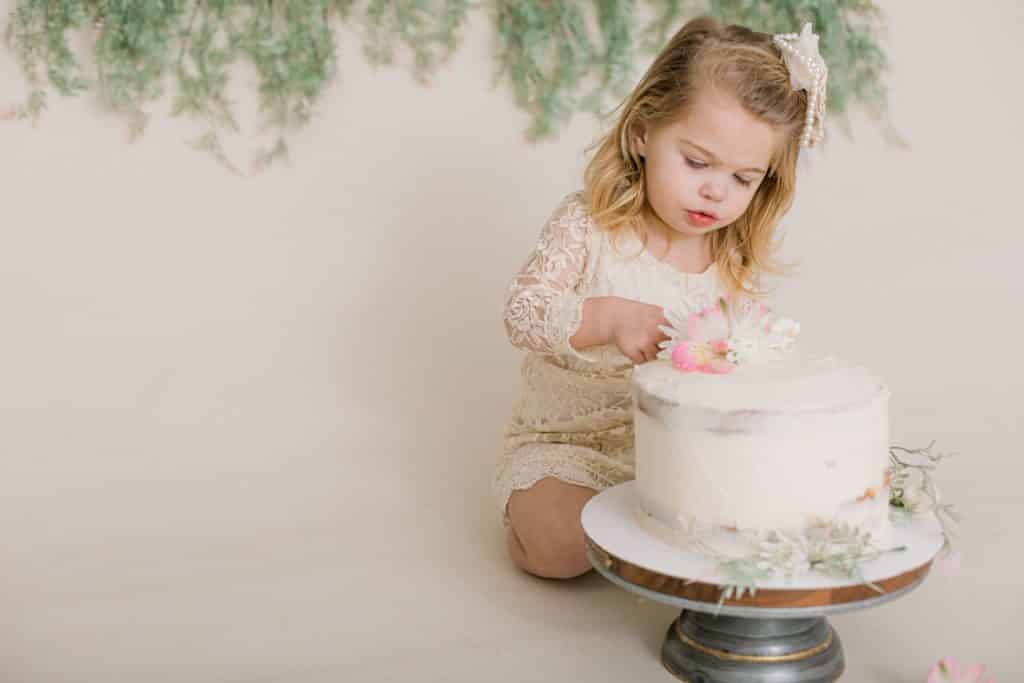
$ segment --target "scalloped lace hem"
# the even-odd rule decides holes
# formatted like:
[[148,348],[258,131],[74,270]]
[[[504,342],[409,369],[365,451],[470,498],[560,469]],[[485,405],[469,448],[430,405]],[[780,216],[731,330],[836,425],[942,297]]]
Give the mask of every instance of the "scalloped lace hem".
[[528,489],[543,478],[552,477],[568,483],[587,487],[599,491],[635,478],[633,465],[608,456],[589,448],[567,444],[533,444],[523,446],[502,457],[493,484],[497,500],[499,516],[504,527],[510,526],[506,507],[513,491]]

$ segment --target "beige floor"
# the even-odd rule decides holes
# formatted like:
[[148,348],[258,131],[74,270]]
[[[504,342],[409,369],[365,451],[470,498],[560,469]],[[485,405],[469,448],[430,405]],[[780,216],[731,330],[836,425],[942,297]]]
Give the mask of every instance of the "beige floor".
[[[291,470],[247,482],[227,473],[192,482],[79,486],[54,475],[50,491],[38,491],[18,505],[4,501],[3,680],[16,682],[187,681],[433,681],[670,680],[658,665],[657,650],[674,609],[637,599],[593,574],[570,582],[541,581],[519,573],[507,562],[482,489],[483,467],[445,465],[445,449],[457,447],[460,438],[452,434],[425,453],[382,437],[351,445],[364,466],[352,468],[329,465],[326,458],[295,457]],[[962,507],[971,512],[963,544],[964,568],[956,579],[933,573],[921,588],[897,602],[868,611],[833,617],[845,645],[850,682],[919,682],[932,661],[947,653],[987,663],[1002,681],[1013,681],[1024,672],[1015,651],[1023,595],[1018,571],[1020,502],[982,500],[954,486]],[[325,495],[317,522],[310,499],[329,488],[317,482],[359,476],[367,485],[341,484],[333,512]],[[417,452],[425,463],[403,478],[393,479],[389,467]]]
[[[489,485],[503,425],[518,391],[518,352],[507,344],[500,321],[504,287],[535,242],[541,223],[561,195],[577,186],[585,145],[599,130],[593,119],[577,117],[557,141],[531,146],[521,140],[527,121],[505,89],[491,90],[490,26],[478,19],[461,49],[428,89],[399,69],[369,70],[354,39],[341,46],[341,76],[312,125],[292,140],[292,164],[247,179],[233,177],[184,144],[201,131],[159,116],[139,143],[124,144],[125,125],[84,100],[55,100],[40,126],[0,123],[0,313],[0,683],[266,683],[552,681],[668,681],[656,653],[674,609],[641,601],[595,576],[564,583],[537,580],[517,572],[506,559]],[[932,576],[919,590],[891,605],[834,618],[846,648],[849,683],[922,683],[930,664],[945,654],[988,664],[999,683],[1024,681],[1019,617],[1024,611],[1020,429],[1022,391],[1020,160],[1019,3],[901,2],[889,2],[893,118],[914,145],[907,152],[887,148],[874,127],[858,118],[853,140],[836,130],[826,159],[804,180],[787,227],[786,257],[803,262],[802,272],[779,291],[779,309],[802,322],[806,343],[860,359],[891,383],[893,440],[959,452],[940,476],[947,496],[964,510],[961,576]],[[13,98],[25,85],[10,60],[0,59],[0,94]],[[242,78],[240,118],[250,131],[254,120]],[[245,138],[229,141],[230,152],[245,160],[252,147]]]

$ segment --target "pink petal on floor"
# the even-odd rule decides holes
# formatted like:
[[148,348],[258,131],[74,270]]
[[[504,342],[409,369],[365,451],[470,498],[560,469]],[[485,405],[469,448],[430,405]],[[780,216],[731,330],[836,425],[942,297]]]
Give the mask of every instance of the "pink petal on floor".
[[985,672],[986,668],[984,665],[978,664],[972,664],[966,668],[962,676],[963,680],[969,683],[981,683],[981,679]]
[[956,681],[959,675],[959,661],[952,657],[943,657],[936,662],[929,671],[926,683],[944,683]]

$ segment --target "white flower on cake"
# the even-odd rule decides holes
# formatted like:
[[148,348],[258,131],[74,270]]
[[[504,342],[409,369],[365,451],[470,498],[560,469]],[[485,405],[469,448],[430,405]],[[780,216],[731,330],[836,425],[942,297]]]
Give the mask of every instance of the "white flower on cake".
[[926,509],[932,502],[932,494],[937,500],[939,491],[930,492],[923,469],[908,469],[901,480],[901,503],[908,512],[916,513]]
[[664,311],[670,326],[659,326],[669,339],[661,343],[658,358],[671,359],[675,367],[684,372],[701,372],[713,374],[729,373],[738,366],[780,356],[791,348],[800,329],[799,324],[792,320],[778,317],[766,305],[747,299],[739,303],[724,296],[713,301],[681,302],[680,308]]

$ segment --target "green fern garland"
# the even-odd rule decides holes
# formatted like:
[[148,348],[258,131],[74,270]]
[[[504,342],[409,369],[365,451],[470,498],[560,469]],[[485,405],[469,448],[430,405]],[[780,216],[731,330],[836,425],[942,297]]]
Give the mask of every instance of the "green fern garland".
[[454,52],[458,44],[459,32],[467,19],[470,3],[463,0],[450,0],[442,2],[426,2],[422,0],[371,0],[366,6],[362,23],[366,33],[364,52],[369,62],[374,65],[389,65],[393,63],[396,47],[400,46],[412,52],[414,74],[421,82],[426,82],[432,72]]
[[[855,101],[879,119],[885,118],[886,100],[882,77],[887,62],[878,41],[882,19],[872,0],[645,0],[652,18],[642,25],[638,0],[496,0],[477,4],[464,0],[89,0],[16,0],[6,31],[7,41],[31,86],[27,101],[11,110],[14,117],[37,119],[48,106],[51,89],[66,97],[92,90],[106,107],[127,117],[132,136],[143,133],[150,116],[148,109],[170,81],[174,87],[171,114],[191,116],[203,122],[208,131],[192,143],[236,171],[220,144],[220,134],[240,129],[225,93],[233,65],[243,59],[253,65],[259,76],[259,105],[266,124],[276,132],[276,141],[253,159],[256,169],[287,156],[287,135],[307,123],[336,71],[336,49],[340,27],[346,25],[361,38],[366,59],[375,66],[393,64],[399,51],[410,55],[414,77],[425,82],[455,52],[471,10],[489,11],[497,38],[495,84],[506,82],[517,103],[531,117],[526,136],[534,140],[554,137],[577,111],[606,116],[628,91],[644,56],[654,54],[686,19],[702,13],[767,32],[790,32],[810,20],[821,37],[821,50],[830,67],[828,109],[840,119]],[[70,33],[78,33],[91,53],[88,68],[71,46]]]

